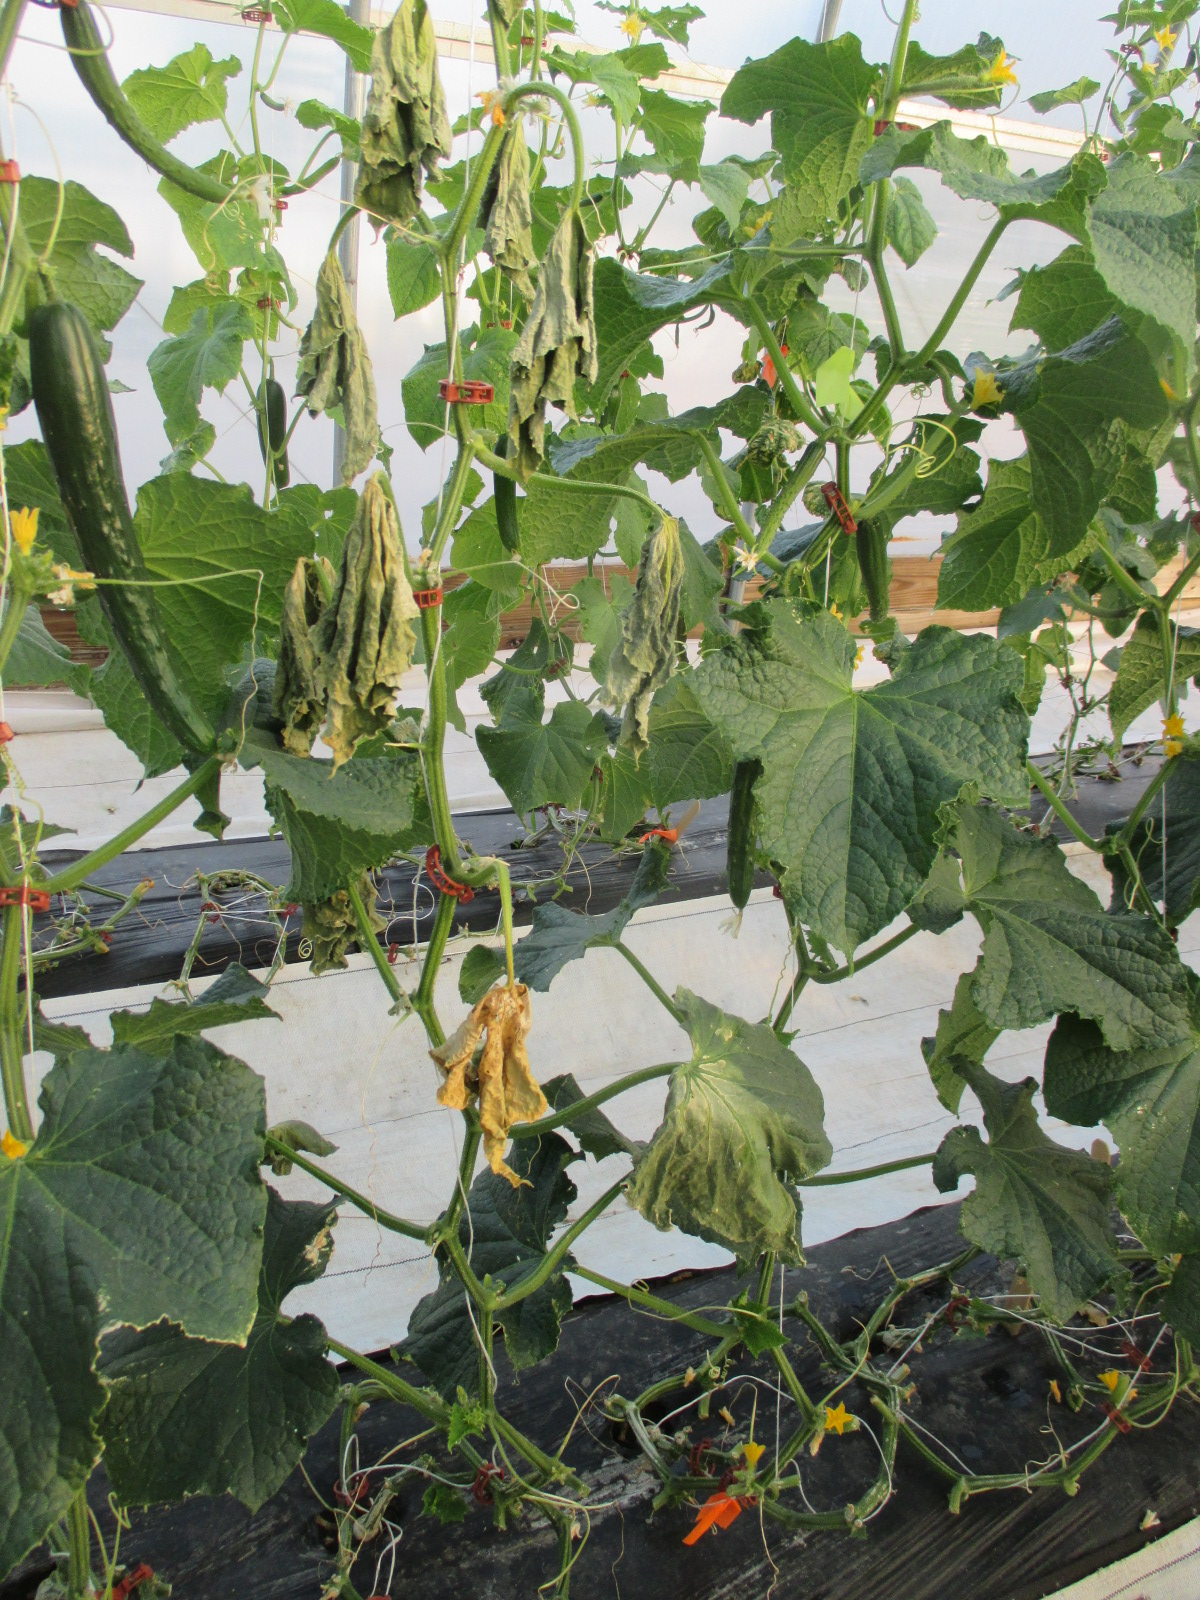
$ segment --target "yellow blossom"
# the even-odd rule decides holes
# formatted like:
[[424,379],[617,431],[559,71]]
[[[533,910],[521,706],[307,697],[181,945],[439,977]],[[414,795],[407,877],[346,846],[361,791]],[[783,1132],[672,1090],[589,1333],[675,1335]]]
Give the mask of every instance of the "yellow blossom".
[[860,645],[856,650],[854,665],[855,670],[861,667],[864,657],[864,648]]
[[1181,753],[1183,748],[1182,739],[1185,731],[1183,719],[1180,714],[1176,713],[1164,719],[1163,724],[1163,735],[1164,751],[1168,759],[1176,757]]
[[998,403],[1004,399],[1004,391],[997,383],[994,373],[988,370],[976,370],[972,395],[972,409],[978,409],[984,406]]
[[28,1147],[24,1142],[14,1137],[10,1131],[6,1130],[0,1140],[0,1151],[11,1160],[15,1160],[25,1155]]
[[37,535],[39,509],[35,508],[26,508],[10,511],[10,523],[13,538],[23,555],[29,555]]
[[645,27],[645,19],[634,13],[627,16],[620,25],[622,31],[634,44],[638,43]]
[[843,620],[843,614],[839,607],[834,602],[829,608],[831,615],[840,621]]
[[1119,1372],[1115,1369],[1108,1369],[1098,1375],[1099,1381],[1105,1385],[1114,1394],[1120,1382],[1121,1376]]
[[1014,68],[1014,58],[1009,57],[1006,51],[1002,48],[996,58],[991,64],[987,76],[987,81],[994,83],[1009,83],[1016,85],[1018,81]]
[[844,1402],[840,1402],[836,1408],[826,1406],[824,1428],[825,1432],[836,1431],[840,1437],[847,1426],[853,1427],[855,1419],[848,1414]]
[[742,1452],[750,1471],[756,1470],[760,1459],[765,1451],[765,1445],[751,1440],[742,1446]]
[[1177,38],[1177,32],[1169,24],[1154,31],[1154,38],[1163,57],[1169,55],[1174,48]]
[[494,126],[503,126],[507,119],[506,113],[503,105],[503,92],[500,88],[476,92],[476,98],[481,101],[484,113],[491,121]]
[[1062,1404],[1062,1395],[1057,1379],[1051,1379],[1049,1385],[1051,1395],[1057,1404]]
[[8,423],[9,410],[8,406],[0,407],[0,432],[6,431]]
[[736,544],[733,552],[735,571],[739,573],[753,573],[758,565],[758,557],[752,550],[741,544]]
[[1168,380],[1164,377],[1160,377],[1160,386],[1169,401],[1175,402],[1180,398]]

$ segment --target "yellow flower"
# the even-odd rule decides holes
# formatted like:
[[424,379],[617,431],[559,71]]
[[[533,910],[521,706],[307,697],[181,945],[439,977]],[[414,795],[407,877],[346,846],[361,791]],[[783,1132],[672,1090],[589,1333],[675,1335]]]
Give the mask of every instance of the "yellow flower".
[[1059,1384],[1056,1379],[1051,1379],[1049,1385],[1049,1389],[1054,1401],[1058,1404],[1062,1404],[1062,1396]]
[[986,370],[976,370],[972,395],[972,409],[978,409],[984,406],[998,403],[1004,399],[1004,391],[997,383],[994,373]]
[[840,621],[843,620],[843,614],[839,607],[834,602],[829,608],[831,615]]
[[1110,1392],[1115,1392],[1120,1382],[1121,1376],[1117,1370],[1113,1369],[1108,1369],[1098,1375],[1101,1382],[1108,1388]]
[[1178,400],[1179,397],[1173,387],[1165,377],[1160,377],[1160,385],[1168,400],[1173,402]]
[[1168,759],[1178,756],[1182,751],[1183,747],[1182,740],[1185,730],[1182,716],[1177,713],[1163,719],[1163,735],[1164,751]]
[[15,1160],[25,1155],[28,1147],[24,1142],[14,1137],[10,1131],[6,1130],[0,1140],[0,1151],[11,1160]]
[[860,645],[856,651],[854,666],[855,670],[861,667],[864,656],[864,648]]
[[855,1424],[855,1419],[848,1414],[844,1402],[840,1402],[836,1408],[826,1406],[824,1428],[825,1432],[836,1431],[840,1437],[847,1426]]
[[741,544],[736,544],[733,551],[735,571],[739,573],[753,573],[758,565],[758,557],[752,550]]
[[503,126],[507,119],[503,104],[503,90],[499,88],[477,92],[476,98],[481,101],[485,116],[489,117],[494,126]]
[[6,431],[8,423],[9,410],[8,406],[0,407],[0,432]]
[[766,1446],[752,1440],[742,1445],[742,1452],[750,1471],[756,1470],[760,1459],[765,1451]]
[[621,30],[634,44],[638,43],[645,27],[645,20],[635,13],[627,16],[621,24]]
[[1177,32],[1170,25],[1166,25],[1162,28],[1154,31],[1154,38],[1163,56],[1169,55],[1174,48],[1177,38]]
[[84,589],[91,589],[95,587],[94,575],[89,572],[79,572],[62,563],[57,563],[52,569],[55,577],[60,580],[60,586],[47,593],[47,599],[53,604],[59,606],[69,606],[74,604],[74,591],[76,585]]
[[1000,53],[992,63],[987,74],[987,81],[995,83],[1009,83],[1016,85],[1018,80],[1014,70],[1014,58],[1009,57],[1002,47]]
[[35,507],[10,511],[10,522],[13,538],[23,555],[29,555],[37,535],[39,510]]

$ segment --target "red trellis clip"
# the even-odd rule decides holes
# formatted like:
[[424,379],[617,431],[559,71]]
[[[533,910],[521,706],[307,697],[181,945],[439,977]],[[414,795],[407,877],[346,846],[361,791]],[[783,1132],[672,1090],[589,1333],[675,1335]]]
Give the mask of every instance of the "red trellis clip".
[[660,839],[669,845],[677,843],[679,830],[675,828],[668,828],[655,827],[640,836],[639,843],[645,844],[654,839]]
[[490,383],[479,380],[466,380],[459,382],[449,379],[444,379],[439,382],[439,397],[452,404],[462,404],[483,405],[491,403],[494,398],[494,386]]
[[24,907],[34,912],[48,912],[50,908],[50,891],[32,888],[27,883],[17,887],[0,887],[0,908]]
[[489,1483],[493,1478],[504,1479],[505,1471],[503,1467],[496,1466],[489,1462],[485,1462],[480,1465],[472,1486],[472,1494],[478,1504],[487,1505],[493,1502],[493,1493]]
[[288,202],[283,199],[276,199],[274,202],[274,209],[278,212],[282,212],[288,209]]
[[19,184],[21,176],[19,166],[16,161],[12,159],[0,162],[0,183],[9,184]]
[[826,502],[836,517],[844,533],[849,537],[857,532],[857,524],[842,493],[835,482],[831,481],[822,486],[821,492]]
[[256,301],[256,308],[269,311],[279,311],[281,303],[277,300],[270,296],[263,296]]
[[1149,1371],[1152,1365],[1150,1356],[1142,1351],[1138,1345],[1131,1340],[1127,1339],[1123,1342],[1121,1347],[1122,1353],[1126,1358],[1135,1364],[1140,1371]]
[[273,13],[270,8],[245,8],[241,13],[241,19],[246,22],[259,23],[270,23],[273,19]]
[[1103,1409],[1109,1421],[1123,1434],[1128,1434],[1131,1430],[1131,1423],[1121,1412],[1117,1407],[1106,1400],[1103,1404]]
[[345,1489],[340,1479],[336,1481],[333,1487],[333,1494],[335,1503],[343,1508],[352,1510],[362,1502],[369,1492],[369,1481],[365,1474],[360,1474],[356,1476],[352,1490]]
[[112,1600],[128,1600],[128,1596],[136,1589],[153,1578],[154,1574],[153,1568],[148,1564],[143,1562],[126,1574],[119,1583],[112,1588]]
[[544,675],[547,680],[553,679],[570,666],[570,658],[564,655],[549,663],[545,669]]
[[436,608],[441,605],[443,598],[443,588],[439,588],[414,591],[413,596],[414,601],[420,610]]
[[0,721],[0,744],[4,744],[12,741],[15,736],[14,732],[10,725],[5,721]]
[[426,854],[425,865],[428,875],[441,893],[455,898],[465,905],[474,899],[474,890],[469,886],[456,882],[447,875],[441,866],[439,846],[435,845],[430,846]]

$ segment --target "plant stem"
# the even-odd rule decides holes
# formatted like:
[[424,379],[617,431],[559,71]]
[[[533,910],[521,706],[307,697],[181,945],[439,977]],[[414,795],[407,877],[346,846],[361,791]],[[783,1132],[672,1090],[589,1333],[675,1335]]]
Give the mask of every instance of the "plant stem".
[[388,1395],[399,1403],[408,1405],[428,1420],[443,1427],[448,1419],[447,1409],[441,1401],[427,1392],[418,1389],[370,1358],[327,1335],[325,1342],[329,1351],[373,1378]]
[[546,1253],[534,1271],[511,1291],[500,1294],[496,1299],[494,1309],[502,1311],[518,1303],[541,1287],[557,1269],[575,1241],[607,1208],[622,1193],[626,1180],[623,1176],[614,1183],[558,1238],[550,1251]]
[[445,1036],[437,1017],[434,1002],[434,990],[438,973],[452,926],[456,901],[453,896],[442,895],[439,899],[417,989],[410,998],[412,1006],[422,1021],[431,1044],[436,1047],[444,1043]]
[[[663,514],[660,506],[646,494],[626,485],[568,477],[560,477],[552,473],[536,472],[527,481],[544,484],[568,492],[609,495],[632,500],[641,504],[660,522]],[[516,481],[520,481],[517,469],[513,462],[497,455],[479,440],[472,439],[472,451],[475,459],[495,474]]]
[[808,1178],[796,1180],[799,1187],[833,1186],[861,1181],[908,1169],[931,1165],[935,1154],[931,1152],[899,1159],[867,1168],[831,1173],[822,1173]]
[[17,37],[24,12],[26,0],[4,0],[3,6],[0,10],[0,79],[7,71],[10,56]]
[[531,1123],[515,1125],[508,1131],[514,1139],[538,1137],[561,1126],[570,1126],[580,1115],[641,1084],[671,1074],[679,1064],[673,1061],[648,1067],[627,1075],[586,1097],[575,1101],[560,1111]]
[[571,137],[574,171],[572,190],[567,209],[578,211],[583,195],[585,176],[585,150],[581,127],[576,111],[568,96],[555,84],[540,79],[534,82],[518,85],[507,98],[506,106],[511,108],[525,98],[549,98],[556,102],[562,111]]
[[606,942],[621,953],[679,1025],[684,1028],[682,1013],[662,987],[635,954],[617,938]]
[[100,868],[122,854],[153,828],[168,817],[187,799],[201,789],[221,767],[221,757],[214,755],[206,759],[191,775],[140,818],[98,848],[72,863],[55,876],[37,885],[53,894],[70,892]]
[[691,1329],[708,1337],[724,1339],[730,1336],[730,1328],[685,1310],[646,1291],[621,1283],[591,1269],[577,1264],[572,1270],[575,1275],[627,1300],[631,1304],[656,1313],[672,1321],[682,1322]]
[[1027,763],[1027,772],[1034,786],[1039,790],[1058,819],[1064,824],[1077,840],[1095,853],[1103,853],[1107,846],[1087,833],[1069,811],[1052,786],[1032,761]]
[[767,551],[785,516],[811,479],[824,456],[827,447],[828,432],[808,444],[796,465],[792,468],[761,521],[757,542],[757,553],[761,556]]
[[29,1108],[23,1063],[24,1052],[20,1024],[20,1000],[18,988],[21,969],[24,929],[24,908],[18,905],[5,908],[2,921],[3,947],[0,956],[0,1068],[8,1126],[14,1136],[26,1144],[34,1139],[34,1130]]
[[352,883],[348,886],[347,891],[358,927],[360,944],[365,951],[370,954],[375,966],[394,1003],[401,1004],[407,1000],[404,991],[391,967],[372,926],[358,886]]
[[811,973],[812,981],[821,984],[838,982],[847,976],[854,975],[877,962],[905,943],[921,930],[917,925],[911,924],[882,943],[856,962],[847,964],[832,971],[816,970]]
[[19,632],[31,595],[29,591],[14,581],[12,587],[5,600],[5,609],[0,629],[0,675],[3,670]]
[[81,1489],[71,1502],[67,1512],[66,1523],[68,1535],[68,1575],[67,1590],[70,1600],[90,1600],[92,1592],[90,1562],[91,1538],[85,1489]]
[[1159,770],[1154,774],[1136,805],[1117,836],[1118,844],[1129,844],[1149,807],[1157,796],[1168,778],[1171,768],[1170,759],[1164,758]]
[[417,1240],[428,1241],[431,1231],[430,1227],[410,1222],[380,1207],[371,1199],[268,1132],[265,1141],[266,1150],[281,1155],[388,1230]]
[[692,430],[692,436],[698,445],[710,471],[718,497],[725,515],[732,524],[748,550],[753,550],[755,543],[754,535],[731,490],[719,455],[706,435],[700,430]]
[[777,376],[795,413],[814,434],[822,434],[824,425],[798,384],[785,358],[765,310],[752,295],[746,294],[743,298],[744,305],[759,334],[775,368]]

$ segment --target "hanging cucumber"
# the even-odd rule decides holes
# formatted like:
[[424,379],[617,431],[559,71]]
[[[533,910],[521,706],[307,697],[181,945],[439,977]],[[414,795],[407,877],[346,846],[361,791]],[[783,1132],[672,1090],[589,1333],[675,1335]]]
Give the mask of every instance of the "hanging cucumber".
[[203,200],[220,205],[229,198],[230,189],[213,176],[199,172],[166,150],[134,110],[112,72],[104,43],[87,0],[79,0],[74,4],[60,5],[62,32],[77,74],[92,100],[121,138],[155,170],[182,189]]
[[[518,553],[520,549],[520,536],[517,515],[516,485],[514,480],[496,472],[493,476],[493,492],[499,535],[504,548],[511,553]],[[508,436],[503,434],[497,442],[496,453],[504,458],[507,452]]]
[[67,303],[55,302],[36,308],[29,317],[31,388],[43,436],[66,512],[85,566],[99,578],[125,581],[97,587],[101,605],[145,697],[189,757],[206,757],[215,747],[214,726],[196,702],[167,651],[165,631],[152,588],[136,586],[149,576],[135,535],[124,488],[114,419],[103,362],[91,328],[82,312]]
[[855,537],[859,564],[868,599],[871,622],[882,622],[889,614],[890,573],[887,552],[888,539],[885,529],[872,518],[859,518]]
[[735,766],[730,802],[727,850],[727,878],[730,897],[739,914],[746,908],[753,885],[756,862],[757,826],[754,786],[763,771],[760,760],[739,760]]
[[261,452],[265,464],[269,447],[274,459],[273,476],[276,489],[286,488],[291,477],[286,448],[287,424],[286,394],[281,384],[273,378],[265,380],[263,396],[258,403],[258,432]]

